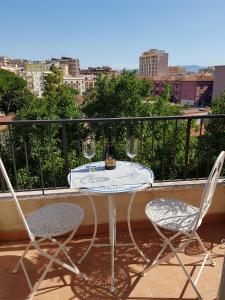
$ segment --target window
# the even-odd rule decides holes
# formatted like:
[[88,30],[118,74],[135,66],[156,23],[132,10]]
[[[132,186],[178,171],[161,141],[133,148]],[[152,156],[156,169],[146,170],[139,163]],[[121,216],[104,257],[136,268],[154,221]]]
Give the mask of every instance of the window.
[[200,85],[200,89],[203,90],[204,86],[202,85]]

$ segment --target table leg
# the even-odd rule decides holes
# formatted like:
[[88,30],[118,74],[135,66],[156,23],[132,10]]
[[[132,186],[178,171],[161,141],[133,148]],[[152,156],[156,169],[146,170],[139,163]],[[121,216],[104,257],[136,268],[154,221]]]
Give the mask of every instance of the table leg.
[[127,220],[129,233],[132,241],[135,247],[135,248],[138,252],[144,259],[146,263],[149,263],[150,261],[143,253],[138,246],[135,241],[132,233],[130,221],[131,210],[132,206],[136,193],[135,191],[134,193],[132,193],[129,203],[127,215]]
[[96,237],[97,231],[97,215],[95,206],[94,201],[91,195],[89,195],[89,197],[92,207],[94,215],[94,230],[92,239],[90,244],[85,253],[82,257],[78,262],[80,264],[87,255],[91,249],[94,243]]
[[115,249],[116,231],[116,211],[115,200],[113,196],[109,194],[108,199],[109,217],[109,234],[111,249],[111,284],[110,291],[113,292],[115,291],[115,271],[114,263],[115,259],[114,254]]

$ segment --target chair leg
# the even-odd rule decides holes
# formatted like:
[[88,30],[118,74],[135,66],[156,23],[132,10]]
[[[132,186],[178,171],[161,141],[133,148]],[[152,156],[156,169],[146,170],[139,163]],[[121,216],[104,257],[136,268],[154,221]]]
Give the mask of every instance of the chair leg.
[[177,248],[176,250],[171,244],[170,247],[172,246],[171,250],[172,250],[174,254],[182,268],[188,280],[192,286],[194,290],[198,297],[198,299],[203,300],[203,299],[200,294],[196,286],[188,272],[185,266],[179,256],[177,252]]
[[182,250],[188,245],[195,235],[196,234],[196,238],[199,240],[200,239],[197,235],[195,231],[195,234],[187,234],[188,238],[186,242],[182,245],[179,247],[175,248],[172,243],[172,241],[179,235],[178,231],[176,234],[169,238],[166,237],[159,228],[153,221],[152,223],[158,234],[164,239],[163,248],[158,255],[157,260],[163,252],[165,250],[166,246],[169,246],[172,252],[167,255],[161,259],[156,261],[155,263],[151,265],[141,272],[142,277],[145,273],[152,268],[157,265],[164,261],[168,258],[172,256],[175,256],[182,268],[185,274],[193,288],[198,297],[199,300],[203,300],[196,286],[198,280],[202,270],[204,266],[205,261],[208,257],[208,253],[201,267],[200,271],[197,276],[196,281],[196,285],[195,283],[192,279],[185,266],[179,256],[178,253]]
[[[66,250],[66,247],[67,241],[63,243],[62,244],[57,241],[58,247],[53,255],[48,254],[48,253],[41,249],[39,243],[44,240],[44,238],[37,241],[35,241],[35,243],[31,242],[28,244],[23,254],[14,269],[14,272],[16,272],[20,264],[21,264],[23,270],[29,286],[31,291],[30,295],[28,297],[29,300],[32,300],[37,292],[49,269],[53,263],[55,263],[78,275],[82,276],[85,280],[87,280],[87,276],[79,271],[79,269],[77,268],[68,254]],[[30,280],[27,272],[23,262],[23,259],[28,251],[31,245],[35,246],[35,247],[39,254],[49,259],[50,260],[38,281],[37,281],[33,287]],[[57,258],[57,257],[61,251],[63,252],[71,264],[72,265],[69,265],[63,262]]]
[[208,257],[211,262],[211,265],[215,267],[216,265],[215,261],[213,259],[210,254],[210,251],[207,250],[204,244],[201,239],[197,233],[195,233],[195,238],[196,236],[197,240],[199,243],[201,247],[206,255],[208,254]]
[[141,276],[145,276],[145,272],[146,273],[151,269],[154,267],[155,267],[161,263],[166,260],[170,257],[174,256],[173,252],[171,252],[167,255],[166,256],[159,259],[162,254],[165,250],[169,244],[169,242],[173,240],[181,234],[179,232],[172,236],[168,239],[164,236],[161,237],[165,240],[164,241],[162,244],[162,248],[157,256],[151,265],[149,266],[141,272]]
[[24,252],[18,261],[12,272],[15,274],[16,273],[17,273],[19,267],[24,257],[25,257],[31,246],[31,242],[29,242],[29,243],[26,247],[25,251]]
[[[49,270],[49,269],[54,262],[77,274],[78,274],[80,273],[76,266],[73,263],[71,259],[67,253],[66,254],[65,245],[63,244],[61,244],[57,250],[55,252],[53,256],[50,255],[41,250],[38,245],[38,248],[42,251],[39,251],[42,255],[50,259],[50,261],[39,279],[34,286],[31,293],[28,298],[30,300],[32,300],[39,288],[46,275]],[[60,251],[64,251],[63,252],[72,264],[72,267],[68,266],[70,265],[65,264],[58,259],[57,258],[58,254],[59,256]],[[79,274],[81,275],[83,275],[84,274]]]
[[54,262],[54,258],[52,258],[48,264],[46,268],[39,279],[34,286],[31,293],[30,294],[28,298],[30,300],[32,300],[41,284],[45,277],[49,269],[53,263]]

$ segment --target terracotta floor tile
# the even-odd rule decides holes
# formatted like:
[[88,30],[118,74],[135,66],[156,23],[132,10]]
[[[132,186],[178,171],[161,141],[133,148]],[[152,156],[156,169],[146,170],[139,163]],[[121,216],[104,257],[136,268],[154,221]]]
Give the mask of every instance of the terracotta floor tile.
[[[188,300],[195,299],[196,296],[191,286],[187,282],[185,275],[174,257],[166,263],[162,264],[151,270],[147,273],[145,277],[140,277],[140,272],[145,266],[144,262],[135,249],[124,247],[116,248],[116,260],[115,264],[116,284],[117,289],[113,295],[109,290],[110,284],[110,252],[108,248],[93,248],[82,264],[78,266],[80,270],[88,275],[89,281],[72,274],[68,271],[54,265],[50,270],[45,279],[34,300],[103,300],[118,299],[141,300],[172,300],[179,299]],[[25,248],[26,242],[9,242],[7,243],[0,243],[0,300],[25,300],[30,292],[21,268],[17,274],[12,274],[11,271]],[[216,267],[206,266],[203,271],[198,284],[198,288],[202,295],[204,300],[214,300],[217,294],[225,249],[219,245],[221,239],[225,237],[225,226],[222,224],[213,224],[209,227],[203,225],[200,231],[200,235],[206,246],[213,252],[213,256],[217,264]],[[160,248],[160,239],[154,231],[141,231],[133,233],[138,244],[145,254],[153,261],[157,254]],[[197,243],[192,243],[180,256],[190,272],[195,276],[199,268],[198,263],[201,258],[201,252]],[[37,255],[36,251],[30,250],[25,260],[26,265],[33,282],[35,282],[46,264],[48,260]],[[75,261],[79,259],[89,245],[90,239],[82,237],[70,243],[70,253]],[[125,233],[118,233],[120,240],[128,240],[128,235]],[[54,249],[47,242],[44,248],[51,253]],[[98,240],[102,242],[107,242],[107,236],[101,235]]]

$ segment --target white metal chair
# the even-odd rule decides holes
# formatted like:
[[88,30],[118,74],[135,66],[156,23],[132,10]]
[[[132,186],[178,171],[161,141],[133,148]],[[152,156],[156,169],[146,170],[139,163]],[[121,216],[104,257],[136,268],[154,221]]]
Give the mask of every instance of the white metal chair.
[[[142,277],[148,271],[174,255],[177,259],[189,281],[196,293],[199,299],[203,299],[202,298],[196,286],[199,278],[207,259],[209,259],[212,266],[216,265],[197,233],[197,229],[198,229],[211,204],[216,185],[222,169],[225,157],[225,151],[222,151],[218,157],[212,169],[207,181],[201,200],[200,209],[184,202],[177,200],[164,198],[152,200],[146,205],[145,210],[147,216],[150,220],[158,233],[164,240],[161,250],[152,264],[142,271]],[[199,271],[194,282],[189,274],[185,266],[179,257],[178,253],[190,244],[193,239],[196,239],[204,252],[204,258]],[[180,235],[185,235],[187,238],[183,244],[178,247],[174,247],[172,241]],[[166,229],[175,233],[168,239],[161,229]],[[172,252],[165,256],[160,258],[168,245]]]
[[[67,203],[61,203],[44,206],[38,209],[25,218],[22,210],[12,186],[2,161],[0,158],[0,168],[9,189],[15,202],[19,214],[22,220],[29,237],[30,241],[21,257],[15,267],[12,273],[16,273],[20,265],[21,265],[28,283],[31,292],[28,299],[32,299],[40,286],[52,264],[55,263],[78,275],[80,275],[87,279],[86,275],[80,272],[69,255],[66,247],[67,243],[71,240],[82,221],[84,217],[84,211],[78,205]],[[24,264],[23,259],[32,245],[37,250],[39,254],[49,259],[49,262],[38,281],[37,281],[33,287]],[[54,244],[58,246],[53,255],[41,249],[40,244],[45,240],[50,240]],[[70,264],[65,263],[57,258],[61,251],[64,253]],[[64,242],[60,242],[54,238],[59,236],[71,232]]]

